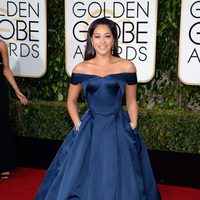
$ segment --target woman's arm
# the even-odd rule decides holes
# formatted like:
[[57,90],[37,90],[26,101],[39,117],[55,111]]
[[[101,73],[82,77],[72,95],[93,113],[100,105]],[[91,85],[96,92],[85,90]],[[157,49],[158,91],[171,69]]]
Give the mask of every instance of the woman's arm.
[[[126,95],[126,103],[130,120],[130,124],[133,130],[134,129],[137,127],[138,119],[138,112],[137,95],[137,84],[131,85],[126,84],[126,91],[125,89]],[[126,70],[129,72],[136,73],[136,69],[135,65],[131,62],[130,61],[126,61]]]
[[6,43],[2,41],[0,41],[0,50],[2,55],[3,61],[3,71],[4,75],[12,87],[15,92],[16,96],[18,97],[22,104],[27,105],[28,105],[29,101],[27,99],[21,92],[19,89],[17,84],[15,80],[11,70],[9,66],[9,64],[8,49]]
[[130,124],[133,130],[134,129],[137,127],[138,117],[138,112],[137,95],[136,93],[137,89],[137,85],[126,85],[126,103],[128,111],[128,112],[130,119]]
[[80,119],[78,113],[78,98],[81,91],[81,85],[79,84],[76,85],[70,84],[68,91],[67,104],[67,109],[70,116],[75,126],[79,121],[80,123]]
[[[77,130],[79,131],[80,123],[81,123],[80,120],[78,112],[78,98],[80,94],[82,88],[80,83],[75,85],[70,83],[68,91],[67,104],[67,109],[70,116]],[[85,62],[82,62],[80,63],[74,67],[72,72],[75,73],[84,73],[86,68],[85,67]]]

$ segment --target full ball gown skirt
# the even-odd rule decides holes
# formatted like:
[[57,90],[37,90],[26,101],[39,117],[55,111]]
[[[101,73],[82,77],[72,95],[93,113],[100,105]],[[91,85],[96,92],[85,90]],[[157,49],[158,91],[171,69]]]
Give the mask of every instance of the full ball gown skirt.
[[16,160],[14,148],[13,138],[12,134],[10,121],[9,114],[9,105],[8,90],[3,73],[3,62],[2,57],[0,52],[0,173],[3,172],[8,171],[12,169],[16,168]]
[[136,84],[137,80],[135,73],[127,73],[111,74],[104,77],[90,74],[73,73],[71,79],[71,84],[78,84],[80,83],[85,94],[89,108],[81,118],[82,124],[78,133],[74,127],[70,132],[57,153],[48,170],[45,176],[37,194],[35,200],[157,200],[161,199],[154,178],[145,144],[138,130],[139,129],[132,130],[129,121],[129,116],[121,106],[124,94],[126,84]]

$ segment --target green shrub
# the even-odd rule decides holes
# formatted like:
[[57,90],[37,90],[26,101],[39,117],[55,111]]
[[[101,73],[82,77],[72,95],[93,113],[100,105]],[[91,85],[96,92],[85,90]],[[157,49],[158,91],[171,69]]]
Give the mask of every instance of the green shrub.
[[[192,111],[188,112],[188,111],[160,110],[153,110],[149,109],[147,110],[141,109],[140,113],[139,122],[139,128],[144,138],[149,149],[156,149],[168,151],[172,151],[196,153],[200,153],[200,112]],[[64,139],[73,126],[72,122],[66,110],[66,103],[60,102],[32,101],[29,106],[25,107],[20,104],[19,101],[11,100],[10,105],[10,111],[14,135],[18,136],[29,137],[44,138],[49,139],[64,140]],[[86,104],[80,104],[79,107],[80,116],[87,109]]]

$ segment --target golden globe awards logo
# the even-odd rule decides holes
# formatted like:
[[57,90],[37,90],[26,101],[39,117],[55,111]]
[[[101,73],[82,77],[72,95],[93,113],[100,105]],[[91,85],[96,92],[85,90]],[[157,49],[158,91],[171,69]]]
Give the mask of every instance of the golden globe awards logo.
[[99,1],[74,1],[66,0],[65,5],[66,45],[66,69],[69,74],[71,74],[73,67],[77,64],[82,61],[85,49],[87,30],[91,22],[100,17],[106,17],[116,22],[118,30],[119,45],[118,49],[121,57],[134,62],[137,68],[138,78],[140,82],[146,82],[152,79],[155,69],[155,56],[156,34],[157,10],[157,1],[148,1],[144,0],[136,1]]
[[191,26],[189,30],[189,37],[190,41],[194,44],[193,51],[192,49],[191,56],[189,58],[188,63],[190,63],[191,59],[194,59],[200,63],[200,52],[198,47],[200,46],[200,1],[194,1],[196,2],[192,3],[190,11],[191,16],[193,17],[195,21]]
[[39,77],[43,75],[46,70],[46,43],[45,45],[46,37],[46,21],[45,16],[46,12],[44,12],[46,8],[44,1],[19,1],[4,1],[0,3],[0,39],[3,39],[8,45],[10,59],[10,65],[12,70],[15,75],[27,77]]
[[179,56],[179,77],[183,83],[191,85],[200,85],[200,1],[194,0],[182,0],[181,21],[180,37]]

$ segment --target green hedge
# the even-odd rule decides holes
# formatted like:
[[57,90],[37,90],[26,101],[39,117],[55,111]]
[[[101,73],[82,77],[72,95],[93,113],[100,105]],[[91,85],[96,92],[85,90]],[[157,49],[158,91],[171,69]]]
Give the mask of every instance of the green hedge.
[[[188,112],[188,111],[160,110],[143,110],[143,108],[140,112],[139,123],[139,128],[146,142],[149,149],[158,149],[162,150],[171,151],[195,153],[200,153],[200,112],[192,111]],[[50,139],[63,140],[71,129],[73,125],[67,113],[66,108],[66,103],[62,102],[33,101],[32,101],[28,107],[25,107],[20,104],[19,101],[11,100],[10,105],[10,112],[12,123],[14,135],[18,136],[29,137],[43,138]],[[86,104],[80,104],[80,114],[81,116],[86,109]]]

